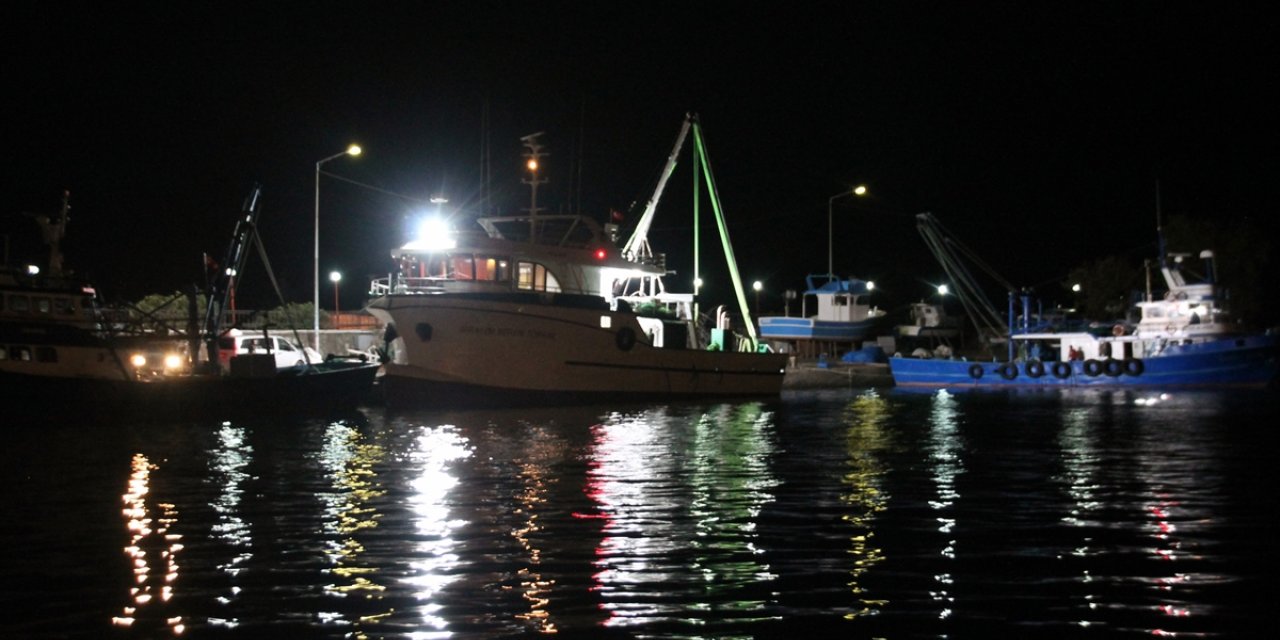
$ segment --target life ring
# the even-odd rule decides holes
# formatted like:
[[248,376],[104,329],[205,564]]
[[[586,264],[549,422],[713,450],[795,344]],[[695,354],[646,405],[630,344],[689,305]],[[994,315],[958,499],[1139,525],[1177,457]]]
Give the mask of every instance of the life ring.
[[1117,377],[1123,373],[1125,369],[1124,361],[1118,359],[1110,358],[1105,361],[1104,370],[1107,376],[1112,377]]
[[1125,330],[1124,326],[1120,324],[1115,324],[1112,329],[1112,336],[1119,337],[1125,335]]
[[1038,378],[1044,375],[1045,371],[1043,363],[1039,361],[1030,361],[1025,366],[1025,370],[1028,376],[1034,378]]
[[615,336],[615,341],[616,345],[620,350],[627,351],[631,350],[634,346],[636,342],[636,336],[634,331],[628,327],[624,327],[617,332]]
[[974,379],[979,379],[983,376],[984,372],[983,367],[979,364],[974,364],[969,367],[968,373],[970,377]]
[[1012,380],[1016,378],[1018,374],[1018,370],[1016,364],[1010,363],[1006,363],[999,368],[999,372],[1002,378],[1006,380]]
[[1143,374],[1145,370],[1144,362],[1140,359],[1135,358],[1132,358],[1124,360],[1124,371],[1127,375],[1134,376],[1139,376]]
[[1068,362],[1060,361],[1053,364],[1052,368],[1052,372],[1055,377],[1059,379],[1066,379],[1072,374],[1072,366]]
[[1089,359],[1084,361],[1083,369],[1086,375],[1091,377],[1095,377],[1102,373],[1103,369],[1103,363],[1094,359]]

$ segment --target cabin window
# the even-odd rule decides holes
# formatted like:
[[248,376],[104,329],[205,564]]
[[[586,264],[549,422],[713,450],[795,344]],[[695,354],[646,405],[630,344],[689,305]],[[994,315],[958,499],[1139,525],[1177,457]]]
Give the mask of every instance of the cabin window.
[[57,352],[54,347],[46,346],[40,346],[35,349],[35,354],[37,362],[51,363],[55,363],[58,361]]
[[54,304],[54,310],[59,315],[74,315],[75,312],[73,300],[66,298],[56,298],[53,300]]
[[451,268],[451,277],[460,280],[470,280],[475,279],[475,269],[473,257],[469,254],[450,254]]
[[511,276],[510,262],[507,258],[503,257],[478,255],[475,260],[476,268],[476,279],[478,280],[502,282],[509,281]]
[[560,287],[556,278],[546,267],[540,264],[522,261],[517,263],[517,288],[537,291],[560,292]]
[[0,345],[0,361],[8,360],[8,349],[5,345]]
[[24,295],[13,295],[9,297],[9,307],[13,312],[22,313],[29,311],[30,307],[30,301],[28,297]]
[[41,296],[33,298],[34,306],[35,310],[40,314],[49,314],[52,309],[52,303],[50,298]]
[[833,306],[842,307],[849,305],[849,300],[848,296],[841,295],[833,296],[832,302]]
[[32,358],[30,348],[25,346],[15,346],[17,345],[9,347],[9,357],[11,360],[24,361],[30,361]]

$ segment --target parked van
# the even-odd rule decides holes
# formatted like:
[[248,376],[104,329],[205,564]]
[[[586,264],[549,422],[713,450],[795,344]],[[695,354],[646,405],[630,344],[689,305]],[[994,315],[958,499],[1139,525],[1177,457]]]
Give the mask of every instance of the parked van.
[[225,369],[229,369],[232,356],[254,353],[273,353],[277,369],[305,365],[309,361],[314,364],[322,361],[322,356],[313,349],[301,347],[289,340],[276,336],[265,336],[261,334],[246,334],[238,330],[233,330],[219,339],[219,363]]

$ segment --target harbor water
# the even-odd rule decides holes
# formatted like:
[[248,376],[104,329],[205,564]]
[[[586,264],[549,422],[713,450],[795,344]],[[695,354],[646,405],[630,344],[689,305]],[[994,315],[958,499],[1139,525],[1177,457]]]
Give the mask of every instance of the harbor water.
[[1277,507],[1271,437],[1280,407],[1272,392],[909,392],[887,388],[788,391],[775,399],[489,411],[390,411],[374,406],[322,419],[224,422],[60,424],[7,428],[2,456],[4,480],[2,638],[477,638],[1066,637],[1248,637],[1272,625]]

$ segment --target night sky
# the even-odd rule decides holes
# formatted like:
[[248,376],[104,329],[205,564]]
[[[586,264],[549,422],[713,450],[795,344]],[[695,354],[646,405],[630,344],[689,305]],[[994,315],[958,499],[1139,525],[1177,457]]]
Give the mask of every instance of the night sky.
[[[859,2],[746,8],[752,3],[466,3],[465,10],[436,3],[181,3],[160,9],[134,5],[22,1],[7,5],[1,26],[5,92],[2,224],[12,263],[38,255],[38,230],[21,212],[54,213],[68,188],[73,208],[65,249],[69,266],[94,279],[108,300],[172,291],[201,279],[201,254],[223,255],[243,200],[255,183],[263,184],[262,236],[287,299],[310,301],[315,163],[357,142],[365,154],[328,162],[325,170],[355,183],[327,177],[321,180],[321,271],[342,270],[342,307],[362,304],[368,278],[390,269],[388,250],[406,240],[407,221],[436,193],[465,210],[480,205],[482,142],[487,135],[494,209],[507,214],[528,206],[519,137],[539,131],[549,156],[538,202],[555,212],[579,208],[602,221],[615,209],[634,221],[653,188],[686,111],[699,114],[744,279],[765,281],[764,307],[779,307],[778,291],[802,286],[804,274],[827,271],[827,199],[857,183],[868,185],[869,198],[836,200],[836,272],[879,281],[885,306],[925,297],[941,272],[915,230],[913,214],[930,210],[1009,281],[1026,286],[1054,287],[1073,266],[1113,253],[1143,258],[1155,254],[1156,182],[1164,215],[1254,221],[1273,234],[1276,175],[1277,22],[1264,3],[1148,2],[1021,3]],[[686,291],[690,246],[690,165],[687,152],[657,215],[653,242],[680,272],[668,286]],[[250,271],[243,295],[271,302]],[[730,296],[713,270],[710,292]],[[325,281],[321,304],[331,306],[332,287]]]

